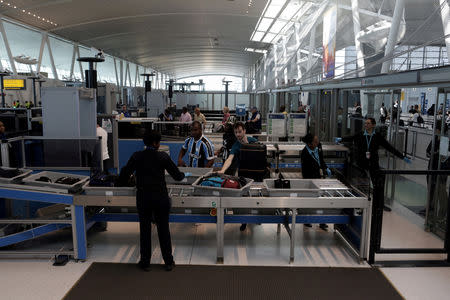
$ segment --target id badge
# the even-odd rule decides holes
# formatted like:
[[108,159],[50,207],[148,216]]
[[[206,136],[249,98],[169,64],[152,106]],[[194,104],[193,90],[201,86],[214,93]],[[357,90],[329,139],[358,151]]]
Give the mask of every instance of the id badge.
[[371,155],[369,151],[367,152],[366,153],[366,158],[369,159],[370,159],[370,155]]

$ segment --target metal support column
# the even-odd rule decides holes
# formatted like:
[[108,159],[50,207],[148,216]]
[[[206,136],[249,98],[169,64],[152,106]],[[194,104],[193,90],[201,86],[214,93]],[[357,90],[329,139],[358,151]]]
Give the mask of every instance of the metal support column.
[[224,260],[224,208],[218,207],[217,210],[216,230],[217,246],[217,263],[219,263],[223,264]]
[[315,48],[315,43],[316,29],[316,25],[313,25],[312,29],[310,33],[309,48],[308,59],[306,71],[307,75],[309,78],[308,82],[311,83],[312,83],[313,77],[312,79],[311,74],[307,73],[310,72],[312,67],[312,63],[313,55]]
[[[83,68],[82,62],[80,61],[78,61],[81,77],[82,81],[86,81],[85,80]],[[77,59],[81,58],[79,48],[78,44],[76,48],[77,54]]]
[[223,105],[228,107],[228,103],[229,89],[229,83],[232,81],[228,81],[224,80],[223,83],[225,86],[225,105]]
[[[425,230],[429,230],[429,218],[431,202],[434,200],[432,199],[431,198],[431,189],[433,189],[436,187],[430,185],[432,185],[432,180],[428,180],[428,184],[427,185],[428,189],[427,196],[426,208],[425,219]],[[433,121],[433,127],[432,144],[431,153],[435,153],[435,148],[441,146],[436,144],[435,135],[436,137],[436,135],[437,112],[438,108],[439,92],[437,92],[435,101],[434,105],[435,105]],[[430,166],[434,166],[434,155],[431,155],[430,160]],[[436,196],[436,193],[433,193],[434,196]],[[446,99],[443,100],[446,101]]]
[[70,76],[69,76],[71,80],[73,80],[74,70],[75,63],[76,57],[76,45],[78,44],[74,44],[73,48],[73,52],[72,57],[70,71]]
[[293,207],[292,212],[291,233],[290,238],[290,263],[293,263],[295,258],[295,236],[296,230],[295,232],[296,225],[297,209]]
[[[352,0],[352,5],[353,25],[355,46],[355,48],[357,59],[357,69],[364,68],[364,57],[361,48],[360,42],[358,39],[359,32],[361,31],[360,23],[359,8],[359,0]],[[365,70],[363,69],[359,72],[359,77],[364,77],[365,75]]]
[[37,76],[40,72],[40,71],[42,64],[43,53],[45,48],[46,39],[44,34],[42,34],[41,44],[40,49],[38,60],[38,64],[37,65],[36,70]]
[[[10,63],[11,68],[14,75],[17,76],[17,72],[14,59],[10,48],[6,33],[5,28],[4,30],[3,20],[0,19],[0,31],[3,38],[4,43]],[[0,16],[1,18],[1,14]]]
[[450,35],[449,37],[450,31],[450,25],[449,18],[450,8],[448,2],[448,0],[440,0],[441,12],[441,16],[444,34],[446,36],[445,41],[447,53],[447,57],[450,57]]
[[72,228],[74,253],[74,259],[85,260],[87,257],[87,250],[86,227],[85,221],[84,206],[79,206],[71,205],[72,224]]
[[[400,22],[403,15],[405,4],[405,0],[396,0],[393,17],[392,23],[390,29],[387,43],[385,51],[385,57],[389,57],[392,56],[398,37]],[[383,63],[381,73],[388,73],[392,60],[391,58]]]
[[49,39],[47,33],[45,37],[46,40],[49,56],[51,64],[53,74],[55,79],[57,80],[59,79],[58,76],[56,66],[55,64]]

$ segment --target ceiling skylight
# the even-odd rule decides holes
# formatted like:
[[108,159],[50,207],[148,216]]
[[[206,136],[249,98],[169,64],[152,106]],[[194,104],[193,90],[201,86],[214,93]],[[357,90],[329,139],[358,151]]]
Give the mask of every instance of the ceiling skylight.
[[268,43],[274,43],[275,37],[286,33],[286,32],[298,18],[301,15],[306,15],[313,4],[309,2],[297,0],[269,0],[264,10],[250,39],[252,41]]
[[285,5],[286,0],[272,0],[270,4],[267,8],[264,14],[265,17],[270,18],[275,18],[283,7],[284,3]]

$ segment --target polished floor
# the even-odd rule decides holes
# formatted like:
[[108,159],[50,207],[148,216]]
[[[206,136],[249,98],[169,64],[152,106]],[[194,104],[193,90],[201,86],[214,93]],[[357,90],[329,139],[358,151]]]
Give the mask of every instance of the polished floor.
[[[134,223],[109,223],[108,230],[104,232],[91,232],[88,237],[89,245],[87,262],[69,262],[65,267],[53,267],[51,259],[28,259],[0,258],[0,281],[1,299],[61,299],[76,282],[92,262],[111,262],[136,263],[139,257],[138,236],[138,225]],[[360,262],[331,229],[326,232],[316,226],[312,228],[300,227],[297,233],[296,257],[293,264],[289,264],[289,235],[283,230],[278,234],[276,225],[249,225],[246,231],[240,233],[238,225],[226,225],[225,232],[224,265],[260,265],[293,266],[354,267],[369,268],[365,262]],[[407,299],[448,299],[450,292],[450,268],[383,268],[382,271],[402,295]],[[171,224],[174,256],[177,264],[215,264],[216,251],[215,242],[215,224]],[[418,225],[410,222],[401,210],[395,208],[393,212],[384,214],[385,225],[383,229],[383,247],[442,247],[442,241],[431,233],[427,233]],[[25,250],[32,246],[33,250],[50,248],[70,248],[70,232],[63,232],[57,235],[47,237],[40,242],[21,246]],[[153,232],[153,250],[152,263],[161,263],[162,259],[155,230]],[[383,257],[384,260],[397,259],[399,256]],[[437,260],[443,255],[434,255]],[[422,258],[417,256],[407,258]]]

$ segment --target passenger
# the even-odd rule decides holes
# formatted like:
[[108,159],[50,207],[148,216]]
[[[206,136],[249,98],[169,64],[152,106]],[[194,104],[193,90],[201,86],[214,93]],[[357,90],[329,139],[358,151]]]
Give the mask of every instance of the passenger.
[[230,117],[230,111],[228,107],[226,105],[223,109],[223,114],[222,125],[225,126],[225,125],[228,121]]
[[246,131],[249,133],[257,133],[261,132],[262,126],[262,121],[260,113],[258,111],[257,107],[253,107],[251,111],[252,113],[251,117],[250,117],[245,126],[246,126]]
[[210,168],[214,163],[215,156],[214,155],[214,147],[211,141],[207,138],[203,136],[201,123],[198,121],[193,121],[191,125],[191,137],[187,138],[185,142],[180,151],[178,158],[178,166],[186,166],[185,161],[184,163],[183,158],[187,151],[189,158],[189,167],[203,167]]
[[200,108],[196,107],[194,111],[194,121],[198,121],[203,127],[204,128],[206,124],[206,117],[201,113]]
[[280,113],[282,113],[286,115],[289,113],[286,111],[285,105],[281,105],[280,108]]
[[216,156],[217,156],[221,155],[222,159],[224,163],[228,158],[230,154],[231,150],[232,147],[237,140],[235,134],[234,135],[233,125],[230,123],[226,123],[225,126],[223,137],[223,144],[221,148],[217,151]]
[[146,150],[135,152],[129,160],[126,166],[121,169],[119,180],[122,182],[127,182],[131,174],[136,173],[136,201],[139,218],[140,228],[140,259],[138,266],[145,271],[150,271],[151,247],[151,223],[153,215],[156,223],[162,256],[164,260],[166,271],[171,271],[175,265],[172,254],[172,249],[169,225],[169,217],[171,206],[165,180],[165,169],[175,180],[180,181],[185,178],[185,174],[181,172],[166,153],[158,151],[160,145],[161,135],[156,131],[151,131],[145,134],[144,143],[147,147]]
[[182,110],[182,112],[179,120],[180,122],[184,122],[188,123],[192,122],[192,117],[190,113],[188,111],[187,107],[183,107]]
[[354,114],[360,116],[362,115],[362,109],[360,103],[361,102],[356,102],[354,105]]
[[107,160],[109,159],[108,146],[108,133],[101,127],[99,123],[97,123],[97,127],[96,131],[97,137],[101,137],[101,153],[102,158],[103,170],[106,170],[107,168]]
[[238,167],[240,163],[239,160],[241,146],[242,144],[246,144],[257,143],[257,140],[254,138],[246,135],[246,131],[245,126],[242,122],[237,122],[233,127],[234,133],[236,137],[236,141],[233,145],[230,151],[230,153],[222,168],[218,173],[225,173],[232,164],[234,159],[236,158],[236,163]]
[[[374,203],[376,203],[378,208],[382,208],[384,203],[384,188],[385,178],[384,174],[380,174],[378,150],[380,146],[406,162],[411,163],[409,159],[391,145],[382,137],[380,133],[375,132],[376,122],[374,118],[368,118],[365,122],[364,131],[357,134],[350,138],[345,138],[344,140],[352,140],[355,147],[356,164],[363,169],[369,172],[370,177],[374,187],[373,192]],[[390,211],[390,207],[384,206],[385,210]],[[382,214],[382,209],[375,213]]]
[[6,139],[5,128],[4,123],[0,121],[0,140],[4,140]]
[[434,116],[435,108],[435,104],[431,104],[433,105],[427,110],[427,115],[430,116]]
[[[235,170],[233,169],[233,173],[227,172],[230,167],[235,165],[237,170],[239,169],[240,161],[240,150],[242,144],[247,144],[256,143],[257,141],[255,138],[246,136],[246,132],[245,125],[241,122],[237,122],[233,127],[234,131],[237,141],[233,145],[231,149],[230,153],[222,168],[218,173],[224,174],[226,172],[231,175],[235,175]],[[239,231],[244,231],[246,228],[246,224],[242,224]]]
[[173,117],[169,109],[170,108],[166,108],[164,112],[165,113],[162,113],[159,117],[161,121],[173,121]]
[[385,123],[387,116],[388,112],[385,106],[384,107],[384,103],[383,102],[380,108],[380,120],[381,124],[385,124]]
[[[302,175],[304,179],[317,179],[326,178],[327,176],[331,176],[331,170],[327,167],[323,158],[323,154],[322,147],[317,136],[313,136],[309,133],[301,140],[306,144],[300,155],[301,159],[302,171]],[[326,231],[328,227],[327,224],[322,223],[318,226],[322,229]],[[312,224],[306,223],[303,225],[307,227],[312,227]]]

